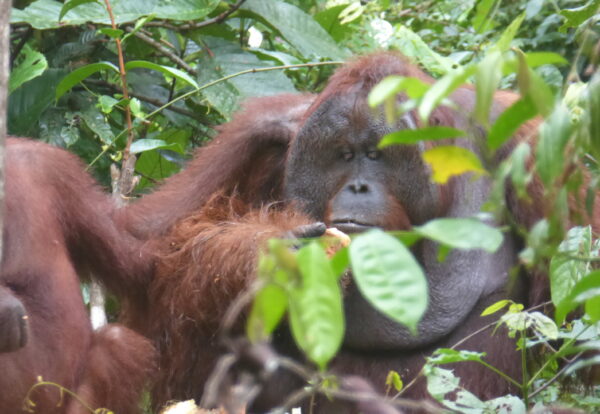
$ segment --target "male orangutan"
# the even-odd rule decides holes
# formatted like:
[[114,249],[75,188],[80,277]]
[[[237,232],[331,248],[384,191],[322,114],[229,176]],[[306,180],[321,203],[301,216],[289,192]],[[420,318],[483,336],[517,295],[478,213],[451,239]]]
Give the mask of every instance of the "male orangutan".
[[[119,225],[157,253],[156,273],[148,280],[147,297],[137,299],[127,310],[126,323],[154,340],[160,353],[160,374],[152,395],[157,406],[171,399],[200,398],[208,375],[214,367],[220,350],[216,334],[228,305],[255,278],[258,250],[269,237],[288,237],[300,228],[318,235],[327,225],[350,233],[376,227],[388,230],[404,229],[440,217],[469,217],[479,212],[490,192],[489,177],[457,176],[442,186],[432,183],[430,169],[422,162],[423,145],[406,145],[377,149],[380,138],[395,128],[415,128],[419,122],[411,111],[396,126],[389,126],[381,115],[367,107],[366,98],[371,88],[388,75],[414,76],[430,83],[432,79],[397,54],[381,53],[354,60],[336,72],[321,95],[278,96],[251,100],[208,146],[199,149],[189,166],[156,190],[115,215]],[[406,383],[418,373],[426,355],[437,348],[454,344],[493,320],[480,317],[481,311],[501,298],[510,298],[525,304],[529,293],[524,279],[508,284],[509,272],[516,263],[520,240],[510,232],[495,255],[477,250],[454,250],[440,263],[436,244],[426,240],[412,249],[427,275],[430,292],[429,306],[415,336],[371,307],[352,283],[346,288],[345,305],[347,328],[342,350],[331,366],[334,372],[365,377],[382,390],[389,369],[398,371]],[[461,87],[451,97],[462,112],[443,105],[434,111],[429,121],[434,125],[446,125],[469,131],[471,139],[454,139],[451,143],[476,151],[485,134],[465,117],[476,102],[473,89]],[[460,348],[487,353],[487,361],[518,381],[522,372],[514,342],[501,333],[491,339],[489,330],[470,337]],[[509,382],[474,363],[462,363],[453,368],[465,387],[484,399],[518,391]],[[292,373],[274,375],[252,408],[258,413],[272,407],[303,385]],[[510,188],[506,190],[507,205],[516,219],[529,227],[540,215],[536,205],[522,207]],[[499,153],[506,157],[517,141],[535,137],[535,122],[526,124]],[[284,326],[273,340],[278,352],[298,355]],[[499,93],[491,110],[493,120],[516,99],[511,93]],[[412,398],[425,398],[424,381],[420,381],[403,395]],[[317,412],[348,412],[330,402],[320,402]],[[545,287],[537,281],[531,290],[537,292]],[[531,187],[534,204],[539,188]]]

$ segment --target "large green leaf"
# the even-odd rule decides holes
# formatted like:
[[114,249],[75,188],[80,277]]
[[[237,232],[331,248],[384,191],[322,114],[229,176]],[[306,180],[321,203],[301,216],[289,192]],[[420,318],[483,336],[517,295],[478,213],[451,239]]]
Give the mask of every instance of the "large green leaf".
[[41,75],[27,82],[10,94],[9,98],[8,113],[8,123],[9,133],[17,135],[32,136],[38,124],[37,120],[39,119],[42,112],[50,106],[54,100],[55,89],[57,85],[64,76],[66,71],[62,69],[56,69],[50,68]]
[[75,8],[84,4],[91,3],[96,3],[100,4],[102,3],[98,0],[67,0],[61,9],[58,20],[61,20],[67,12]]
[[73,71],[63,78],[63,79],[56,88],[56,94],[55,92],[56,99],[58,99],[76,85],[93,74],[103,70],[113,71],[114,72],[119,73],[119,69],[113,64],[109,62],[98,62],[81,67]]
[[25,45],[22,52],[22,59],[20,59],[18,64],[12,69],[10,73],[8,93],[11,93],[24,83],[41,75],[48,67],[48,63],[45,56],[41,53]]
[[324,250],[317,242],[313,241],[299,250],[297,255],[298,265],[302,278],[301,285],[290,290],[289,314],[292,333],[297,343],[310,359],[318,365],[321,369],[325,369],[327,362],[336,354],[342,343],[344,332],[344,318],[342,300],[340,289],[337,283],[337,277],[333,273]]
[[503,234],[496,228],[488,225],[476,219],[466,218],[440,218],[432,220],[421,226],[417,226],[413,227],[413,231],[422,236],[440,243],[449,247],[463,249],[482,249],[490,253],[494,253],[500,246],[503,240]]
[[[82,4],[67,11],[59,22],[59,17],[64,6],[62,2],[54,0],[37,0],[22,10],[13,9],[11,13],[11,23],[27,23],[38,29],[47,29],[61,27],[65,25],[79,25],[90,22],[110,25],[110,18],[102,3],[94,2],[76,2]],[[111,4],[115,18],[117,24],[134,21],[144,16],[154,14],[156,18],[179,20],[194,20],[203,18],[216,8],[219,3],[219,0],[111,0]]]
[[310,16],[294,5],[276,0],[247,0],[239,11],[258,19],[263,23],[275,29],[293,46],[305,57],[315,56],[336,59],[343,59],[349,54],[339,47],[323,27]]
[[379,230],[371,230],[356,237],[350,245],[349,250],[353,274],[358,287],[366,299],[378,310],[395,321],[404,325],[413,333],[417,333],[417,326],[427,307],[428,299],[428,292],[427,283],[423,270],[408,249],[394,237]]

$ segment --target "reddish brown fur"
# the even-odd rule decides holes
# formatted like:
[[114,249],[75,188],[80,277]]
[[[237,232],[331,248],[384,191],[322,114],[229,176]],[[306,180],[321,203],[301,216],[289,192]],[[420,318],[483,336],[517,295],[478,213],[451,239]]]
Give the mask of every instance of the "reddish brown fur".
[[[141,390],[153,368],[154,351],[150,343],[139,335],[123,327],[112,325],[98,331],[93,331],[82,299],[77,271],[90,271],[103,278],[117,292],[138,289],[140,281],[128,263],[127,245],[110,220],[111,203],[109,198],[98,189],[91,177],[83,172],[82,164],[71,154],[44,144],[21,139],[12,139],[7,141],[6,186],[6,202],[3,261],[0,276],[0,285],[9,289],[22,303],[28,315],[29,337],[26,345],[18,351],[0,354],[0,413],[17,413],[22,410],[26,394],[39,377],[58,384],[78,394],[93,408],[105,407],[124,413],[136,413]],[[82,413],[88,411],[67,395],[58,407],[61,400],[57,387],[46,386],[36,389],[32,395],[36,413]]]
[[[29,245],[39,241],[46,243],[40,251],[53,247],[45,233],[68,239],[72,229],[92,227],[85,238],[77,233],[91,248],[83,251],[105,255],[101,261],[85,256],[104,273],[103,262],[113,269],[104,276],[105,284],[124,299],[126,308],[124,320],[131,327],[152,339],[160,352],[160,378],[153,392],[155,406],[174,398],[179,399],[201,396],[203,385],[219,354],[216,335],[223,313],[232,300],[254,280],[257,254],[260,244],[269,237],[280,236],[299,225],[310,221],[281,204],[283,176],[287,148],[314,97],[288,95],[254,100],[230,123],[222,127],[219,135],[212,143],[197,151],[195,158],[183,172],[171,178],[157,191],[122,211],[115,211],[115,221],[126,230],[120,239],[112,233],[112,227],[97,218],[76,216],[94,211],[100,218],[108,209],[105,199],[97,195],[87,177],[71,177],[68,181],[51,176],[42,194],[69,201],[68,205],[54,205],[30,215],[20,212],[12,216],[23,217],[21,225],[40,233],[24,242],[9,240],[6,244],[33,252]],[[417,77],[429,83],[432,79],[414,66],[392,54],[379,54],[353,63],[336,72],[325,92],[318,97],[307,115],[333,94],[347,93],[355,86],[365,93],[385,72]],[[365,375],[380,388],[388,369],[392,366],[403,371],[405,382],[417,373],[429,348],[402,355],[366,355],[344,351],[332,366],[340,372]],[[85,333],[80,341],[58,339],[57,349],[71,342],[78,345],[77,353],[89,352],[92,343],[85,315],[74,312],[81,305],[70,255],[77,252],[43,253],[36,263],[44,263],[46,274],[57,258],[70,271],[60,292],[67,291],[68,305],[58,304],[52,312],[69,311],[66,315],[78,318],[75,328],[58,330],[62,336],[74,331]],[[489,362],[518,379],[520,373],[513,344],[500,334],[495,338],[476,336],[464,347],[488,352]],[[515,391],[504,380],[485,371],[477,364],[464,364],[456,367],[468,387],[484,398]],[[529,226],[540,216],[539,204],[523,207],[508,189],[508,205],[518,221]],[[478,316],[481,309],[475,309],[463,326],[443,344],[458,340],[489,321]],[[432,122],[459,127],[469,124],[448,107],[434,111]],[[503,149],[501,158],[508,154],[516,141],[533,139],[536,125],[533,121],[522,128],[516,138]],[[467,87],[452,95],[461,108],[468,111],[474,104],[474,95]],[[289,382],[278,377],[270,387],[271,395],[280,398],[290,392]],[[515,99],[513,94],[500,93],[492,110],[494,118]],[[76,169],[64,166],[63,155],[47,154],[47,161],[61,172],[75,173]],[[389,223],[390,227],[408,227],[403,205],[399,205]],[[13,205],[29,207],[25,192],[13,190]],[[535,204],[541,200],[541,187],[535,181],[531,188]],[[57,220],[52,210],[75,214],[68,220]],[[411,397],[425,396],[422,383],[411,390]],[[74,203],[74,194],[84,193],[88,196],[83,205]],[[451,185],[441,188],[443,199],[452,197]],[[11,179],[20,186],[34,185],[23,178]],[[64,368],[63,373],[84,372],[79,361],[78,369]],[[22,275],[30,260],[24,260],[16,274]],[[286,351],[294,348],[285,342],[276,344]],[[68,243],[61,239],[57,246],[64,251]],[[46,282],[36,274],[32,279],[37,283]],[[44,204],[45,198],[35,199],[34,205]],[[70,384],[89,384],[60,378]],[[104,358],[101,351],[89,360]],[[526,301],[518,293],[514,299]],[[83,392],[93,389],[86,385]],[[62,185],[68,194],[62,194]]]
[[176,225],[160,247],[156,277],[149,290],[148,309],[128,309],[127,314],[128,324],[156,341],[161,356],[159,369],[161,373],[153,392],[154,401],[160,404],[173,399],[182,399],[197,395],[213,368],[220,351],[220,345],[215,337],[226,310],[236,296],[253,281],[248,275],[254,275],[259,248],[270,238],[279,237],[301,225],[307,223],[308,219],[293,211],[281,211],[280,206],[274,205],[250,211],[246,203],[227,197],[217,196],[197,213],[183,220]]
[[[255,207],[282,199],[281,188],[285,151],[297,125],[305,117],[297,106],[307,107],[312,97],[283,97],[259,99],[223,127],[215,141],[198,151],[195,158],[183,172],[168,180],[159,190],[118,214],[117,220],[157,253],[157,268],[149,289],[146,307],[129,307],[126,316],[128,324],[154,340],[161,355],[160,378],[153,392],[155,404],[159,405],[171,399],[199,398],[204,383],[219,354],[216,334],[224,311],[238,293],[247,288],[254,278],[257,252],[260,241],[282,234],[300,224],[311,221],[301,217],[290,218],[285,211],[275,213],[279,208],[250,212]],[[418,69],[393,55],[381,54],[368,59],[382,61],[381,65],[372,65],[372,61],[363,60],[343,68],[333,76],[327,89],[312,105],[309,113],[332,94],[341,93],[358,84],[367,91],[381,75],[367,72],[375,66],[407,76],[414,76],[429,82],[430,78]],[[340,372],[364,375],[381,385],[391,362],[407,368],[405,380],[409,380],[423,360],[423,352],[399,359],[393,356],[365,359],[360,354],[342,353],[334,365]],[[474,338],[469,349],[489,351],[492,365],[496,362],[517,378],[520,374],[511,342]],[[481,397],[489,397],[514,391],[501,378],[486,374],[484,379],[479,379],[480,367],[467,364],[456,368],[462,373],[466,372],[465,380]],[[440,108],[434,112],[434,122],[447,125],[466,124],[447,108]],[[278,397],[290,391],[284,379],[278,379],[270,386]],[[407,228],[411,225],[404,215],[392,219],[391,227]],[[228,198],[217,197],[213,202],[205,203],[217,194],[233,195],[242,200],[242,207]],[[511,95],[501,94],[494,111],[499,112]],[[413,389],[412,397],[423,397],[425,393],[422,385]],[[473,330],[472,324],[456,334],[456,341]],[[451,186],[441,188],[442,196],[448,198]],[[487,321],[477,317],[474,324],[479,326]],[[457,98],[473,99],[472,95]],[[282,116],[293,112],[294,116]]]
[[[313,98],[284,96],[257,100],[225,126],[215,141],[198,151],[195,158],[183,172],[168,180],[159,190],[118,214],[117,220],[157,252],[157,270],[148,290],[147,307],[128,309],[127,322],[133,327],[154,340],[161,354],[161,375],[153,393],[155,404],[159,405],[173,398],[180,399],[200,396],[205,381],[219,354],[216,334],[224,311],[237,294],[248,287],[254,277],[257,251],[260,241],[282,234],[298,225],[310,221],[301,217],[290,218],[285,211],[274,213],[278,208],[252,213],[253,208],[274,201],[282,200],[281,188],[285,151],[296,127],[307,115],[296,109],[299,105],[305,108]],[[332,94],[345,93],[355,85],[365,92],[381,77],[380,70],[432,81],[422,71],[391,54],[382,54],[358,61],[339,70],[332,78],[328,86],[306,113],[310,113]],[[364,375],[381,387],[388,369],[404,367],[405,381],[415,374],[428,350],[421,350],[413,355],[368,357],[344,351],[332,366],[340,372]],[[487,351],[492,365],[496,363],[518,379],[520,372],[514,353],[514,345],[499,333],[495,340],[473,338],[468,349]],[[514,391],[503,379],[483,372],[474,363],[456,367],[460,374],[464,374],[466,385],[473,386],[475,392],[486,398]],[[433,119],[440,124],[462,127],[468,122],[460,119],[447,107],[435,111]],[[278,377],[269,387],[275,399],[289,392],[294,383]],[[452,336],[455,341],[488,321],[472,313],[474,320]],[[217,197],[213,202],[206,204],[216,194],[232,195],[235,191],[243,205],[231,205],[228,198]],[[499,113],[513,95],[501,93],[493,111]],[[473,105],[473,94],[461,93],[457,98],[463,106]],[[404,216],[392,218],[391,226],[406,228],[410,225]],[[419,399],[426,394],[422,384],[412,389],[411,396]],[[452,185],[441,188],[443,198],[449,198]],[[373,60],[381,60],[381,65],[373,65]],[[279,344],[284,349],[290,350],[289,345]],[[264,404],[274,403],[267,397]],[[281,115],[294,112],[294,117]],[[275,124],[271,119],[282,119]],[[289,120],[291,128],[284,127]],[[379,73],[370,73],[373,68]]]

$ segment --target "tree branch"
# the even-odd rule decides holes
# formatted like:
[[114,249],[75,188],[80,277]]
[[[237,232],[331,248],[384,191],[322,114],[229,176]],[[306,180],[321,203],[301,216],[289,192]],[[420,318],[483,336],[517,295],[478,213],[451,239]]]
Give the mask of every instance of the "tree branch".
[[130,27],[126,27],[126,31],[134,34],[136,37],[154,48],[161,54],[169,59],[179,67],[182,69],[195,76],[197,76],[197,71],[190,66],[182,59],[170,50],[149,36],[139,31],[134,31],[134,28]]

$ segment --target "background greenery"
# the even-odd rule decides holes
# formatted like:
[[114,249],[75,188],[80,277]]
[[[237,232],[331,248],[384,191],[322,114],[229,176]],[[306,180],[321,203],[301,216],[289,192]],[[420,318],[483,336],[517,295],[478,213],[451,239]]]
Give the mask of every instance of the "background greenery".
[[[600,82],[597,66],[600,49],[600,0],[441,0],[437,1],[273,0],[220,1],[216,0],[112,0],[114,27],[103,0],[15,0],[12,18],[8,127],[12,135],[34,137],[69,149],[83,158],[103,185],[111,184],[109,165],[120,162],[129,150],[139,156],[134,169],[141,179],[134,192],[141,193],[180,169],[193,148],[214,137],[214,127],[226,121],[247,97],[299,91],[319,92],[336,66],[335,62],[378,49],[399,50],[438,79],[437,87],[425,88],[409,97],[422,116],[452,91],[444,85],[457,81],[475,82],[479,97],[475,119],[486,120],[492,92],[497,88],[518,89],[523,97],[520,106],[495,125],[484,125],[489,132],[488,156],[530,115],[544,118],[538,150],[520,146],[512,158],[492,173],[498,188],[509,178],[522,193],[531,175],[523,166],[529,153],[537,151],[535,170],[546,186],[546,219],[522,231],[527,244],[521,255],[523,266],[549,268],[553,299],[546,315],[510,302],[502,302],[488,312],[509,311],[499,318],[519,337],[521,349],[537,355],[537,365],[527,365],[530,375],[519,385],[524,395],[485,403],[458,386],[451,373],[438,365],[461,360],[482,361],[485,356],[441,349],[425,367],[432,395],[450,409],[463,412],[497,411],[503,403],[522,413],[526,407],[565,404],[592,410],[600,408],[600,388],[581,383],[582,374],[599,376],[600,273],[596,270],[600,246],[589,227],[564,228],[567,200],[581,182],[581,174],[563,174],[583,162],[590,172],[592,188],[597,188],[600,147]],[[302,349],[323,370],[340,345],[339,297],[333,294],[330,308],[294,333]],[[481,230],[481,222],[434,222],[400,238],[429,237],[449,248],[474,248],[498,236],[493,229]],[[352,248],[330,263],[313,244],[297,254],[298,267],[276,278],[306,278],[301,269],[309,264],[329,274],[351,261],[356,275],[369,287],[370,274]],[[397,238],[368,233],[360,243],[374,247],[370,254],[396,248],[400,262],[388,264],[389,278],[395,278],[393,267],[415,265]],[[262,276],[268,286],[281,257],[281,246],[275,243],[263,261]],[[416,85],[412,80],[395,79],[371,97],[374,104],[386,103],[390,92]],[[301,340],[307,329],[316,329],[327,349],[315,350]],[[298,312],[299,296],[311,297],[310,289],[305,293],[282,291],[279,299]],[[496,192],[488,211],[496,215],[503,207],[502,197]],[[263,322],[273,317],[261,311],[261,294],[252,314]],[[390,388],[403,388],[398,374],[390,373]],[[481,166],[467,157],[459,161],[476,172]],[[336,286],[306,285],[312,289],[336,291]],[[444,175],[448,169],[433,159],[432,166]],[[481,234],[484,240],[450,235]],[[416,314],[412,320],[399,320],[412,327],[420,316]],[[330,386],[317,372],[320,389]],[[260,72],[250,70],[277,66],[285,68]],[[581,311],[564,322],[567,314],[579,307]],[[126,63],[119,66],[119,43]],[[250,329],[250,337],[270,334]],[[453,131],[428,130],[446,137]],[[395,136],[389,142],[400,142],[408,137]],[[395,315],[380,301],[381,310]],[[127,137],[136,138],[129,149]],[[416,290],[424,288],[415,278]],[[321,326],[329,320],[336,326]]]

